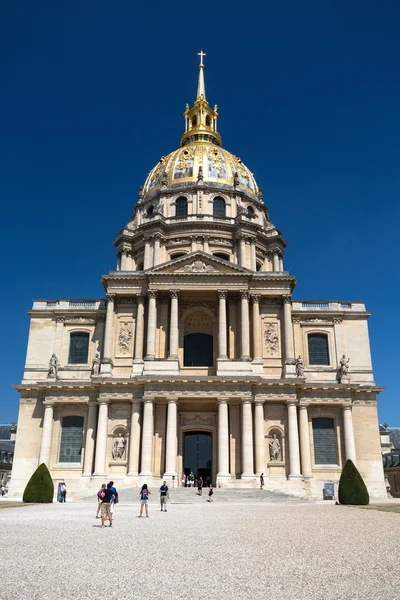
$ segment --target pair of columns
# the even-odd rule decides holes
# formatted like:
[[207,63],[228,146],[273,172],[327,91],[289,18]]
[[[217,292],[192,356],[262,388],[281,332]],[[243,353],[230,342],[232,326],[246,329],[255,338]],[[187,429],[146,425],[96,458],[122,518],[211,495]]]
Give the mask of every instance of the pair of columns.
[[[144,477],[152,477],[153,451],[154,421],[154,399],[144,399],[142,438],[141,467],[140,475]],[[174,400],[169,400],[167,414],[166,445],[166,469],[164,477],[171,477],[177,475],[176,469],[177,453],[178,446],[177,441],[177,402]]]
[[[145,239],[144,262],[143,266],[143,270],[147,270],[153,266],[157,266],[161,261],[161,244],[165,242],[159,233]],[[153,252],[150,250],[153,246]]]
[[[249,293],[245,290],[240,291],[241,313],[241,360],[251,360],[250,353],[250,332],[249,309]],[[218,290],[219,306],[219,359],[227,360],[227,312],[226,308],[227,294],[227,290]],[[251,295],[253,306],[253,346],[254,360],[261,361],[261,348],[259,331],[260,315],[259,309],[260,295]]]
[[[156,329],[157,319],[157,290],[149,290],[148,295],[149,299],[148,310],[147,337],[147,348],[145,360],[155,360],[155,354]],[[171,298],[170,324],[169,357],[170,360],[178,360],[178,355],[179,332],[178,323],[179,316],[178,305],[179,290],[170,290]],[[141,323],[141,329],[143,326]]]
[[[256,239],[252,237],[242,235],[239,239],[239,262],[240,266],[250,269],[253,271],[257,271],[256,264]],[[250,244],[250,264],[248,264],[246,244]]]

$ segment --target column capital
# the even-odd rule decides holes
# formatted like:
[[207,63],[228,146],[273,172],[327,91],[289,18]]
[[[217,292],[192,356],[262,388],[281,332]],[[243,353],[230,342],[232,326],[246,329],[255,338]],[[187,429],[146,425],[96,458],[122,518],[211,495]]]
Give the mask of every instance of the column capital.
[[297,399],[290,399],[286,401],[286,403],[288,407],[293,405],[296,406],[299,404]]
[[204,235],[206,236],[202,236],[203,242],[203,243],[205,242],[209,242],[211,238],[209,235]]
[[131,402],[132,406],[134,404],[141,404],[143,403],[143,399],[142,397],[138,398],[139,397],[133,397],[132,399],[131,397]]
[[116,298],[116,294],[106,294],[106,297],[107,303],[114,303]]
[[281,249],[277,248],[275,248],[274,250],[273,248],[273,253],[282,258],[283,258],[283,251]]
[[308,409],[309,405],[310,407],[310,402],[308,402],[300,401],[298,404],[299,409]]
[[149,403],[154,404],[155,402],[155,398],[153,397],[151,398],[143,398],[143,403],[145,404]]
[[261,295],[259,294],[252,294],[251,292],[250,296],[253,303],[254,304],[258,304],[260,303]]
[[93,399],[90,399],[88,403],[88,407],[98,407],[99,404],[97,400]]
[[352,411],[352,405],[348,403],[342,405],[343,409],[343,411],[348,410]]
[[251,398],[241,398],[240,400],[241,404],[245,404],[247,403],[251,404],[253,403],[253,399]]
[[64,323],[65,321],[65,316],[57,315],[56,318],[56,322],[59,323]]
[[123,247],[121,250],[121,254],[124,254],[122,255],[128,256],[131,250],[130,248]]
[[218,398],[217,401],[217,405],[224,404],[229,404],[229,403],[228,399],[224,398]]
[[169,398],[168,400],[167,398],[167,404],[173,404],[177,405],[178,404],[178,400],[173,398]]
[[179,296],[180,290],[178,289],[170,289],[169,291],[171,295],[171,298],[177,299]]
[[255,406],[259,405],[263,406],[265,402],[265,400],[258,399],[254,399],[253,401]]
[[108,398],[99,398],[98,400],[98,404],[101,405],[109,405],[110,403],[110,399]]
[[292,299],[290,295],[286,295],[282,297],[283,299],[283,303],[286,304],[290,304],[291,306]]
[[136,293],[138,294],[134,294],[136,295],[137,302],[139,305],[140,301],[142,303],[144,303],[145,299],[145,295],[144,297],[143,293]]
[[239,292],[241,300],[242,299],[250,300],[249,299],[249,292],[246,290],[240,290]]
[[55,406],[55,401],[51,400],[45,400],[43,403],[43,404],[45,408],[47,407],[54,408]]
[[151,299],[155,299],[157,297],[158,291],[159,290],[148,290],[147,294],[150,300]]
[[226,299],[228,292],[227,290],[217,290],[217,294],[219,299]]

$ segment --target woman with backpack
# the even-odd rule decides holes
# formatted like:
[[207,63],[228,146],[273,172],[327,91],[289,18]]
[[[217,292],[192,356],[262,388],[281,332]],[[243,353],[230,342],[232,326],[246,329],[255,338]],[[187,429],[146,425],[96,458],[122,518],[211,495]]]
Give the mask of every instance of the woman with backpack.
[[97,493],[98,504],[96,516],[96,518],[100,518],[99,512],[100,514],[101,507],[105,493],[105,491],[107,487],[105,483],[101,485],[101,489]]
[[148,488],[147,484],[143,484],[143,485],[140,492],[139,491],[140,497],[140,512],[139,517],[141,517],[143,512],[143,507],[145,507],[146,517],[148,518],[149,516],[148,511],[149,495],[151,495],[150,489],[149,491]]

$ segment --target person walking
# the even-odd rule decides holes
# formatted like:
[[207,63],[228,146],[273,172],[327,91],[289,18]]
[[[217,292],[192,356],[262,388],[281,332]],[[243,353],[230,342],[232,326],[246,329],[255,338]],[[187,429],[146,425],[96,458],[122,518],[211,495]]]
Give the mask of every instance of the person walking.
[[140,492],[139,491],[140,497],[140,512],[139,517],[141,517],[143,512],[143,508],[145,507],[146,517],[148,518],[149,516],[148,511],[149,495],[151,495],[151,493],[149,489],[148,488],[147,484],[143,484],[143,485]]
[[203,483],[203,478],[200,476],[198,480],[198,493],[201,497],[202,495]]
[[96,518],[100,518],[100,514],[102,502],[104,497],[104,493],[107,488],[107,486],[104,482],[104,484],[102,484],[101,488],[97,493],[98,505],[96,514]]
[[169,496],[169,490],[166,481],[162,481],[164,482],[160,488],[160,498],[161,512],[167,512],[167,507],[166,509],[167,503],[167,499]]
[[114,498],[114,494],[111,488],[111,481],[104,490],[104,495],[102,500],[101,511],[101,528],[104,528],[104,522],[108,519],[110,523],[109,527],[112,527],[112,520],[113,516],[111,512],[111,504]]
[[186,481],[186,476],[184,472],[183,472],[181,476],[181,486],[184,487],[185,487]]
[[110,488],[112,491],[114,495],[114,498],[112,502],[111,503],[110,511],[113,516],[114,513],[114,505],[119,501],[118,497],[118,493],[115,487],[114,486],[114,482],[112,481],[110,481]]
[[60,487],[61,497],[60,501],[61,503],[64,502],[65,504],[66,500],[66,496],[67,490],[65,482],[62,482]]
[[260,478],[260,488],[263,489],[264,483],[264,475],[265,474],[261,473]]
[[212,502],[213,500],[212,495],[213,497],[213,487],[211,483],[210,482],[209,488],[209,492],[208,496],[209,494],[208,502]]

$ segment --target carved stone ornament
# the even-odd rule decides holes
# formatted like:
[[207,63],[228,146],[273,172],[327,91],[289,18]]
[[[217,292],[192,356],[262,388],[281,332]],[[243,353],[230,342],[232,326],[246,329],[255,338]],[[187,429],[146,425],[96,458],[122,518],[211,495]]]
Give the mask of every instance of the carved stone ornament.
[[121,354],[130,354],[131,349],[132,335],[132,322],[121,322],[119,331],[118,342],[118,349]]
[[116,296],[116,294],[106,294],[107,303],[108,302],[115,302]]
[[56,318],[56,322],[59,323],[64,323],[65,321],[65,316],[57,315]]
[[137,302],[136,298],[128,297],[118,298],[118,306],[127,305],[136,305],[137,303]]
[[101,363],[100,356],[100,352],[98,351],[96,351],[95,356],[93,359],[92,364],[92,375],[94,376],[98,376],[100,373],[100,361]]
[[270,459],[272,462],[281,460],[280,459],[281,453],[281,445],[278,438],[277,438],[276,434],[273,434],[273,435],[269,442],[269,449]]
[[192,263],[187,265],[178,271],[179,272],[192,273],[205,273],[216,272],[216,269],[210,265],[206,265],[203,261],[199,260],[197,260]]
[[204,426],[209,425],[209,426],[214,424],[214,418],[212,415],[208,416],[194,415],[196,416],[183,416],[182,419],[182,425],[191,425]]
[[67,316],[65,321],[69,323],[67,324],[89,324],[93,325],[96,324],[96,318],[92,317],[83,317]]
[[267,354],[272,355],[277,355],[279,351],[278,323],[265,322],[264,338]]
[[179,297],[180,290],[176,289],[171,289],[170,291],[169,289],[171,296],[171,298],[176,299]]
[[112,454],[114,460],[122,460],[124,457],[126,446],[126,439],[121,432],[114,439],[113,443],[113,447]]
[[58,376],[59,362],[56,355],[53,353],[50,359],[49,364],[48,374],[48,378],[53,378],[57,379]]

